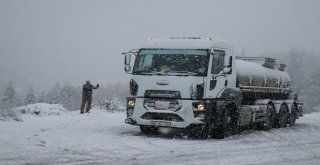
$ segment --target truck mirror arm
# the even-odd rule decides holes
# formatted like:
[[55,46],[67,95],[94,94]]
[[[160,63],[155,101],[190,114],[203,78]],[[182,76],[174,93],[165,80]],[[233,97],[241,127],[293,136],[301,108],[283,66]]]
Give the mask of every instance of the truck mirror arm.
[[123,52],[121,53],[122,55],[131,54],[137,55],[139,51],[139,49],[133,49],[127,52]]

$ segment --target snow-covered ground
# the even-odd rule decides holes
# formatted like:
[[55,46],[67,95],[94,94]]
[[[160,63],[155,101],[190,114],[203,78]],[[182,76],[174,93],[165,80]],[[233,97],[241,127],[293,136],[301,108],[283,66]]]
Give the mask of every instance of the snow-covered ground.
[[270,131],[257,131],[253,132],[245,131],[240,134],[222,140],[212,139],[200,139],[188,138],[177,131],[162,129],[163,134],[155,135],[145,135],[141,133],[137,127],[124,124],[125,112],[115,112],[117,113],[104,112],[98,109],[92,109],[91,113],[79,115],[79,112],[71,112],[65,113],[59,116],[46,116],[24,115],[22,121],[0,121],[0,164],[75,164],[79,165],[84,164],[181,164],[223,164],[230,165],[234,164],[238,165],[247,164],[283,164],[288,165],[294,164],[298,165],[305,164],[320,164],[320,113],[309,114],[297,120],[297,126],[280,129],[273,129]]

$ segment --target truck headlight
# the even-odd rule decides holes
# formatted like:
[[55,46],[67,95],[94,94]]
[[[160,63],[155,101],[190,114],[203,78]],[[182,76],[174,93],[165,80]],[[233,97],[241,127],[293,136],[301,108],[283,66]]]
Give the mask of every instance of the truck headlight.
[[134,111],[135,102],[135,98],[127,98],[127,104],[126,109],[127,113],[127,117],[132,116]]
[[206,103],[204,102],[196,102],[192,103],[192,104],[194,112],[195,111],[205,111],[206,109]]
[[201,103],[197,105],[197,109],[200,110],[205,110],[205,105],[202,103]]
[[131,107],[131,108],[135,106],[135,100],[128,100],[127,105],[127,107]]
[[193,110],[194,118],[198,120],[203,121],[205,119],[206,109],[206,103],[204,102],[194,102],[193,105],[194,110],[193,108]]

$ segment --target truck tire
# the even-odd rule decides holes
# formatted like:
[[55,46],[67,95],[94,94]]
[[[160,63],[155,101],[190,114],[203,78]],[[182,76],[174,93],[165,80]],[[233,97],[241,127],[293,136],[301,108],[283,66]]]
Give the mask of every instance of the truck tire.
[[297,113],[298,109],[296,105],[293,105],[291,112],[288,116],[288,124],[290,127],[295,125],[296,120],[297,116]]
[[215,138],[222,139],[228,137],[237,133],[239,129],[238,122],[238,114],[236,110],[236,107],[232,105],[227,105],[221,121],[222,126],[221,127],[218,131],[214,136]]
[[143,132],[145,134],[154,134],[158,132],[159,127],[151,126],[140,125],[140,129],[142,133]]
[[258,124],[258,129],[263,129],[261,130],[267,131],[272,129],[275,123],[276,111],[274,105],[271,103],[270,102],[267,106],[267,116],[268,120],[264,122]]
[[284,104],[283,103],[280,107],[279,113],[277,114],[276,121],[277,121],[276,124],[276,128],[282,128],[286,127],[288,119],[288,110],[286,105]]

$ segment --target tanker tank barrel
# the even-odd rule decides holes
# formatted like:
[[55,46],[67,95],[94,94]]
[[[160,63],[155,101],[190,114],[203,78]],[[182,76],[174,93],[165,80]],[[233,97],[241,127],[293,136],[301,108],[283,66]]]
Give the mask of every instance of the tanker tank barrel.
[[275,59],[267,57],[236,57],[236,59],[247,61],[258,61],[265,62],[261,65],[267,68],[271,68],[273,69],[275,67],[276,63],[275,64],[276,60]]
[[[291,81],[290,77],[287,72],[284,71],[286,65],[282,64],[281,63],[279,68],[275,68],[275,59],[262,57],[237,57],[236,64],[237,68],[236,70],[238,83],[240,88],[243,86],[247,87],[264,88],[269,87],[283,89],[287,89],[290,85]],[[257,63],[256,61],[260,61],[265,63],[261,64]]]

